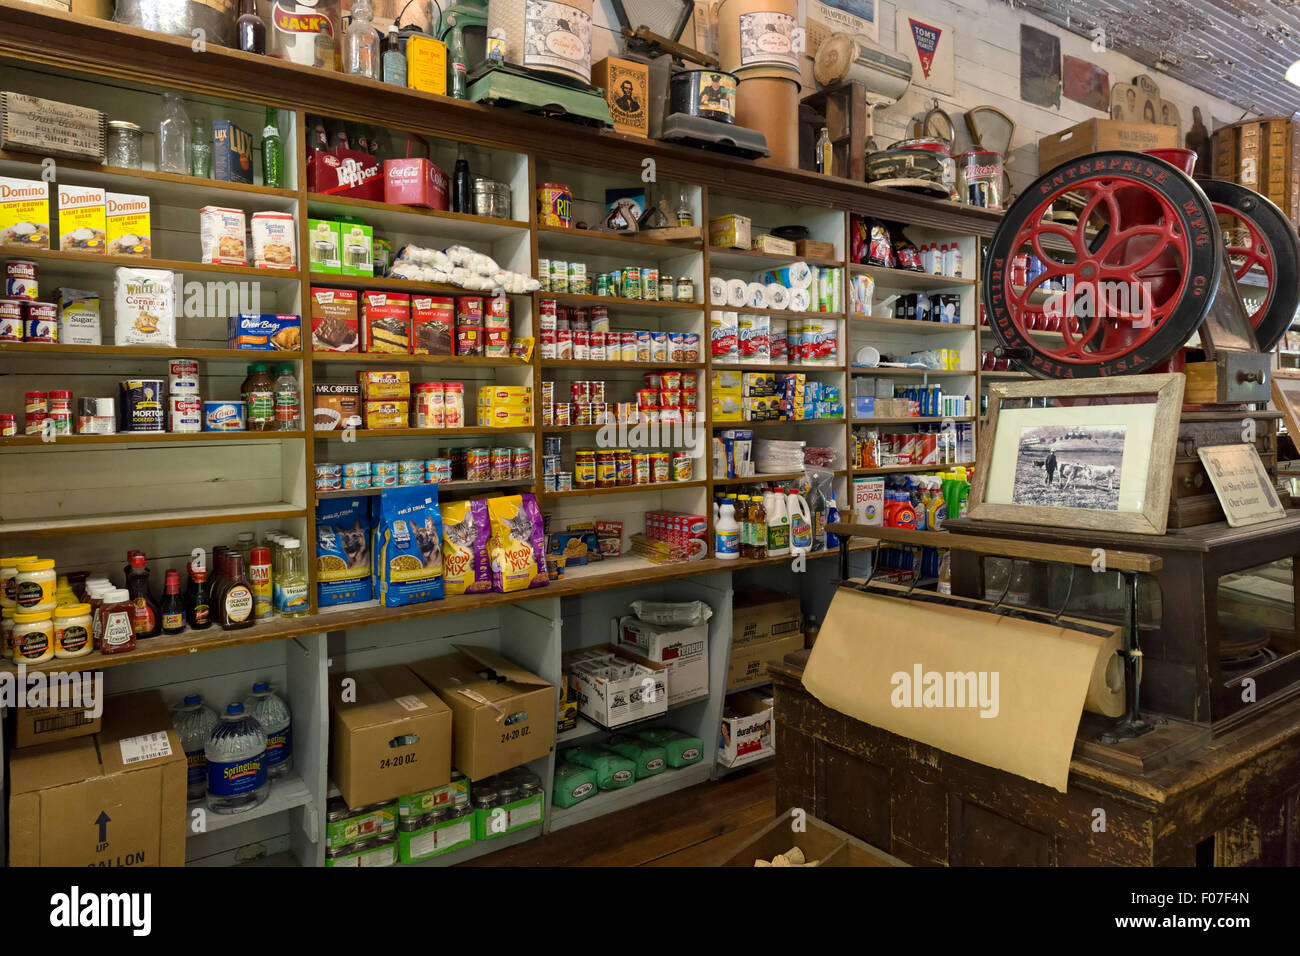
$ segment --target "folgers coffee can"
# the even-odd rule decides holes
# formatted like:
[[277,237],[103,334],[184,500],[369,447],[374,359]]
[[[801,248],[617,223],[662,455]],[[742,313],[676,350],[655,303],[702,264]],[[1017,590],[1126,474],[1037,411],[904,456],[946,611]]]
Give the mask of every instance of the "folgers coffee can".
[[192,433],[201,431],[202,425],[202,402],[197,394],[172,394],[169,398],[169,431],[176,433]]
[[130,380],[119,383],[120,430],[124,432],[164,432],[166,420],[162,380]]

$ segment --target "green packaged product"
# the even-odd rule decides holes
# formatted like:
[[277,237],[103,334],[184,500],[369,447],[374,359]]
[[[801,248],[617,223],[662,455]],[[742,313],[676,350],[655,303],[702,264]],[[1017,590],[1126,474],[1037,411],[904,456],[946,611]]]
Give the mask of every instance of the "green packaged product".
[[665,747],[651,744],[628,735],[616,734],[607,739],[605,746],[616,753],[634,762],[636,780],[644,779],[662,772],[667,768],[667,759]]
[[566,751],[564,755],[565,759],[596,771],[596,785],[601,790],[618,789],[632,785],[636,779],[634,762],[602,747],[592,747],[578,746]]
[[596,791],[596,771],[570,762],[561,762],[556,768],[553,792],[553,805],[563,808],[572,806],[592,796]]
[[668,766],[678,768],[699,762],[703,756],[703,743],[701,739],[670,728],[654,728],[638,731],[634,736],[647,743],[664,747]]

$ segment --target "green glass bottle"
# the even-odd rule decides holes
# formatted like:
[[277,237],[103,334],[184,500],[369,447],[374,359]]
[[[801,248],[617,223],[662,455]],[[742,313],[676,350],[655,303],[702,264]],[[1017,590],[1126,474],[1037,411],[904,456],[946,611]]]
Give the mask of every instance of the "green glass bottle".
[[285,184],[285,175],[284,171],[285,161],[283,142],[277,124],[278,118],[276,108],[267,108],[266,126],[263,131],[262,160],[263,186],[283,188]]

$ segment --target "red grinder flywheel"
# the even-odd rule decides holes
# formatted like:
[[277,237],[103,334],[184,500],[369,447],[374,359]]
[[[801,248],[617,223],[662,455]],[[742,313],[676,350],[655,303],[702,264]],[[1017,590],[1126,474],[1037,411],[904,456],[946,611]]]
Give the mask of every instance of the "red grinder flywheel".
[[[1170,361],[1197,333],[1218,294],[1223,267],[1252,285],[1249,314],[1261,350],[1269,350],[1290,327],[1300,303],[1300,241],[1294,228],[1272,202],[1245,188],[1221,181],[1199,185],[1176,166],[1152,155],[1114,150],[1073,159],[1040,177],[1014,201],[990,242],[983,270],[983,292],[988,321],[1003,354],[1040,378],[1091,377],[1149,371]],[[1029,253],[1044,267],[1026,283],[1013,267],[1016,256]],[[1047,218],[1054,210],[1077,214],[1077,221],[1061,222]]]

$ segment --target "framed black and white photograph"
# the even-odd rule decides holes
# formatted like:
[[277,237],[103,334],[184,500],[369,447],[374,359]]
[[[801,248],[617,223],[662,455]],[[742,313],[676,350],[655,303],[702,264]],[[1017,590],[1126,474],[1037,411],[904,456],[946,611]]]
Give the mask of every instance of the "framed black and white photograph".
[[998,383],[990,387],[989,419],[984,434],[992,436],[988,453],[979,459],[971,491],[970,517],[1031,524],[1162,535],[1166,528],[1174,453],[1185,379],[1179,374],[1158,374],[1077,380]]

